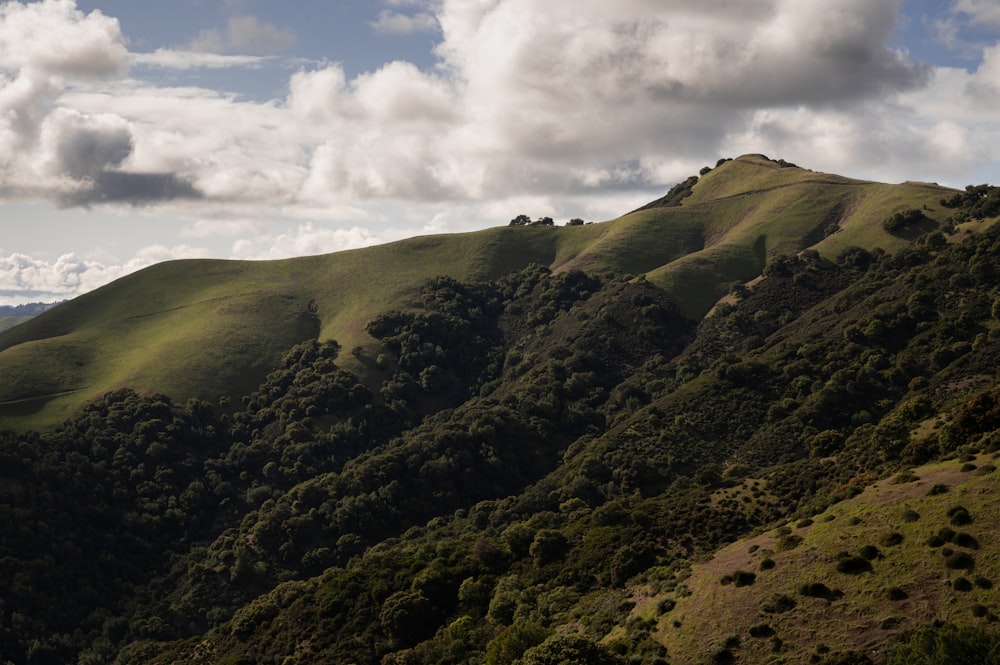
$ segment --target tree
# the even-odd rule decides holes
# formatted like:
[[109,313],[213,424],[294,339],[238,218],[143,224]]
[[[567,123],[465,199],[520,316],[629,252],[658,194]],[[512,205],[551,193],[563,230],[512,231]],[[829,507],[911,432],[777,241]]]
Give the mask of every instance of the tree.
[[618,656],[605,647],[581,635],[555,635],[547,639],[539,645],[526,651],[521,661],[521,665],[623,665],[624,661]]
[[939,627],[926,627],[913,634],[909,641],[900,645],[888,661],[888,665],[900,665],[912,663],[924,663],[928,665],[950,665],[956,663],[1000,663],[1000,635],[985,630],[979,627],[959,627],[953,624],[945,624]]
[[510,221],[509,226],[526,226],[531,224],[531,220],[528,216],[523,214],[519,214]]
[[584,225],[584,220],[580,218],[573,218],[568,221],[567,226],[579,226]]

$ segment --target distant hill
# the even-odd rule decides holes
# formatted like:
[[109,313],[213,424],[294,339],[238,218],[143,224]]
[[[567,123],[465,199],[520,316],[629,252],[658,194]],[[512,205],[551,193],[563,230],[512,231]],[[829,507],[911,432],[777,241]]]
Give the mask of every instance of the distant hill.
[[362,354],[373,352],[373,341],[364,330],[365,322],[384,310],[418,308],[417,284],[440,274],[463,280],[493,279],[534,262],[561,271],[642,275],[677,298],[684,312],[697,320],[736,284],[754,279],[774,257],[812,248],[830,259],[850,245],[895,251],[908,245],[916,229],[890,235],[881,224],[892,213],[912,209],[923,211],[921,229],[938,226],[951,214],[938,203],[955,190],[923,184],[890,185],[849,179],[786,166],[756,154],[720,163],[667,206],[657,205],[602,223],[569,227],[499,227],[473,233],[425,237],[329,255],[268,262],[194,260],[163,263],[128,276],[0,334],[0,374],[17,378],[0,386],[0,427],[50,427],[104,392],[122,387],[160,391],[177,398],[194,396],[214,402],[222,397],[236,400],[259,382],[290,345],[310,339],[333,340]]
[[59,303],[31,303],[22,305],[10,306],[0,306],[0,332],[14,326],[55,307]]

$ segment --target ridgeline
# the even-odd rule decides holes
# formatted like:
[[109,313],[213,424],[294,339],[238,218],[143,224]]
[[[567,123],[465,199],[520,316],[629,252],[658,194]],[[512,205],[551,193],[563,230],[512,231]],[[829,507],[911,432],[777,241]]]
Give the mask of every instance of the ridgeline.
[[0,578],[11,581],[0,602],[0,663],[326,663],[342,665],[819,663],[954,662],[960,653],[997,653],[995,584],[1000,583],[996,457],[1000,448],[1000,190],[983,185],[962,192],[927,184],[885,185],[823,174],[753,155],[723,161],[636,212],[596,225],[506,227],[279,262],[182,261],[155,266],[53,309],[0,334],[0,422],[10,430],[0,435]]

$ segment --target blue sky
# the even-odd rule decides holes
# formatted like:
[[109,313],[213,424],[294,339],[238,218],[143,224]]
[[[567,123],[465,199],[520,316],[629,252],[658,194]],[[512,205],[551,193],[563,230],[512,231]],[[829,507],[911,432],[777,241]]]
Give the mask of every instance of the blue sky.
[[699,0],[407,0],[361,1],[177,0],[171,3],[89,0],[0,1],[0,305],[69,298],[157,261],[191,257],[265,259],[330,252],[429,233],[462,232],[505,223],[516,214],[601,221],[637,207],[717,158],[758,151],[818,170],[889,182],[932,180],[953,186],[1000,180],[1000,3],[995,0]]

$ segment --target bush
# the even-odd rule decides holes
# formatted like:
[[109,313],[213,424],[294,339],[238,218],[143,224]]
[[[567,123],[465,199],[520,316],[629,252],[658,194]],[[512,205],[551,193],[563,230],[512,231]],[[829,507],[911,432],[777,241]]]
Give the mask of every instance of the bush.
[[913,634],[909,641],[897,647],[888,660],[886,665],[910,665],[914,663],[925,665],[955,665],[959,663],[1000,663],[1000,635],[979,627],[958,627],[953,624],[945,624],[941,626],[926,627]]
[[902,513],[901,517],[904,522],[910,522],[919,521],[920,517],[919,513],[911,509],[907,509]]
[[887,595],[890,601],[901,601],[906,599],[909,597],[907,592],[902,589],[898,587],[893,587],[887,590]]
[[832,601],[836,596],[838,594],[822,583],[814,582],[812,583],[804,584],[799,589],[800,595],[811,597],[820,598]]
[[954,552],[946,557],[946,565],[949,569],[960,570],[971,570],[974,566],[975,563],[973,558],[965,552]]
[[774,628],[767,624],[756,624],[748,627],[748,633],[751,637],[758,638],[764,638],[772,636],[775,634]]
[[969,549],[979,549],[979,543],[977,539],[971,535],[965,532],[956,534],[952,542],[956,545],[962,547]]
[[872,567],[869,561],[864,558],[857,556],[847,556],[839,560],[836,567],[837,572],[854,575],[872,571]]
[[794,609],[797,605],[796,601],[792,598],[786,595],[780,594],[776,594],[762,604],[762,612],[774,614],[783,613]]
[[786,534],[781,537],[776,547],[777,551],[787,551],[796,548],[802,543],[803,539],[801,536],[794,534]]
[[859,552],[861,557],[869,561],[872,561],[880,557],[880,553],[877,547],[873,545],[866,545],[861,548]]
[[948,512],[951,524],[957,526],[962,526],[970,524],[972,521],[972,517],[965,508],[959,506],[951,509]]
[[770,558],[764,558],[760,563],[760,571],[770,570],[775,568],[776,564],[774,560]]
[[966,578],[962,577],[957,577],[952,583],[952,588],[957,591],[966,592],[973,590],[973,583]]
[[884,546],[890,547],[891,546],[895,546],[901,544],[904,540],[904,536],[898,532],[894,532],[885,535],[880,539],[880,543]]
[[883,220],[882,225],[885,230],[890,233],[895,233],[900,231],[907,227],[920,221],[925,217],[922,211],[918,209],[911,208],[906,210],[897,212]]

